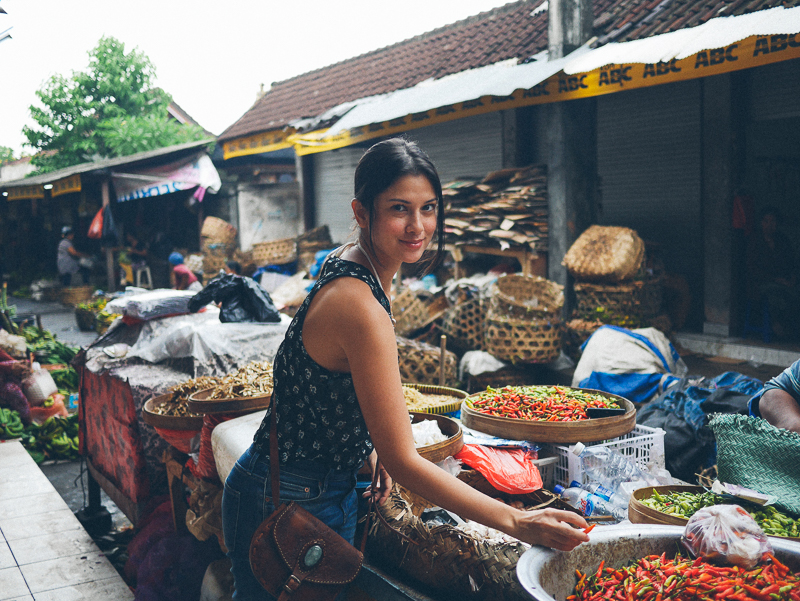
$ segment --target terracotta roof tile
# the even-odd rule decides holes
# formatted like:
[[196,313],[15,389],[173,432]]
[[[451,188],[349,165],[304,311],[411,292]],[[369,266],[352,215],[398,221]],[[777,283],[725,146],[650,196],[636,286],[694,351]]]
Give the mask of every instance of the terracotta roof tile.
[[[295,119],[316,116],[341,103],[410,87],[426,79],[435,78],[513,58],[523,61],[547,48],[547,11],[531,14],[544,0],[520,0],[389,46],[273,84],[270,90],[239,119],[220,135],[221,141],[283,127]],[[698,25],[714,17],[744,14],[777,6],[799,6],[799,0],[594,0],[593,34],[603,43],[629,41]]]

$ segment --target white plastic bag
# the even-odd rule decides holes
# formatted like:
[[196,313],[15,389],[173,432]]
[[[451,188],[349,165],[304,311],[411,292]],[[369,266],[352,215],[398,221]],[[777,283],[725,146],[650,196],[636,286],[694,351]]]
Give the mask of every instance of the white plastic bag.
[[49,372],[39,367],[34,369],[32,374],[25,379],[22,383],[22,389],[28,401],[31,406],[41,406],[48,397],[52,394],[58,392],[57,386]]
[[699,510],[689,519],[681,540],[684,547],[696,557],[702,557],[707,560],[735,565],[749,570],[757,565],[765,555],[773,552],[769,539],[748,512],[738,505],[716,505]]

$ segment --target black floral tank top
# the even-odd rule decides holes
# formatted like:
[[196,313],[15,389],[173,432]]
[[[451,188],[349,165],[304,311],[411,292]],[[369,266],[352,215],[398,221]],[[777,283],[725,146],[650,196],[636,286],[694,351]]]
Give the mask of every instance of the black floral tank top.
[[[354,469],[361,464],[372,451],[373,447],[357,398],[350,373],[330,371],[316,363],[306,351],[302,337],[303,324],[309,306],[315,295],[323,286],[339,277],[353,277],[368,283],[374,296],[389,313],[389,302],[377,280],[367,268],[351,261],[330,257],[325,264],[317,281],[296,314],[277,353],[273,366],[274,389],[272,407],[277,407],[277,420],[279,459],[281,464],[301,460],[310,460],[336,470]],[[269,454],[271,408],[267,413],[254,437],[254,444],[257,450],[265,455]]]

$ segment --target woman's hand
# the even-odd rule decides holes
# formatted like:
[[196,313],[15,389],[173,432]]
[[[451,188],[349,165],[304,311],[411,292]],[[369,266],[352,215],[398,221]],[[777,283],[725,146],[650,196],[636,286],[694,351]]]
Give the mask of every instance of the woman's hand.
[[582,530],[588,526],[583,517],[572,512],[548,508],[540,510],[520,511],[515,529],[517,538],[531,544],[536,544],[563,551],[570,551],[580,544],[589,540],[589,536]]
[[[374,490],[371,484],[363,494],[363,498],[373,497],[376,504],[381,505],[389,498],[392,488],[393,482],[391,477],[385,469],[382,464],[379,463],[378,468],[378,477],[377,484]],[[373,474],[375,469],[373,463]]]

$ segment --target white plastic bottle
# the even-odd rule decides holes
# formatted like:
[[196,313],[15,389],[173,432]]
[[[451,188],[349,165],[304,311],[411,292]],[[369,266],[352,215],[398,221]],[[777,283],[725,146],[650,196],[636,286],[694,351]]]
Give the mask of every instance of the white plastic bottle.
[[566,488],[560,485],[555,485],[554,490],[562,499],[572,506],[579,510],[586,516],[612,516],[618,520],[623,520],[627,518],[627,511],[581,488],[574,487]]
[[636,464],[617,451],[605,446],[592,446],[588,447],[579,442],[573,447],[572,452],[581,459],[583,473],[587,475],[589,480],[602,484],[605,488],[616,492],[620,491],[620,482],[641,480],[645,483],[656,483],[653,478],[640,469]]
[[595,482],[591,482],[586,484],[582,484],[576,481],[572,481],[570,484],[570,488],[580,488],[607,501],[616,506],[627,509],[629,502],[629,498],[621,491],[617,492],[608,489],[601,484]]

